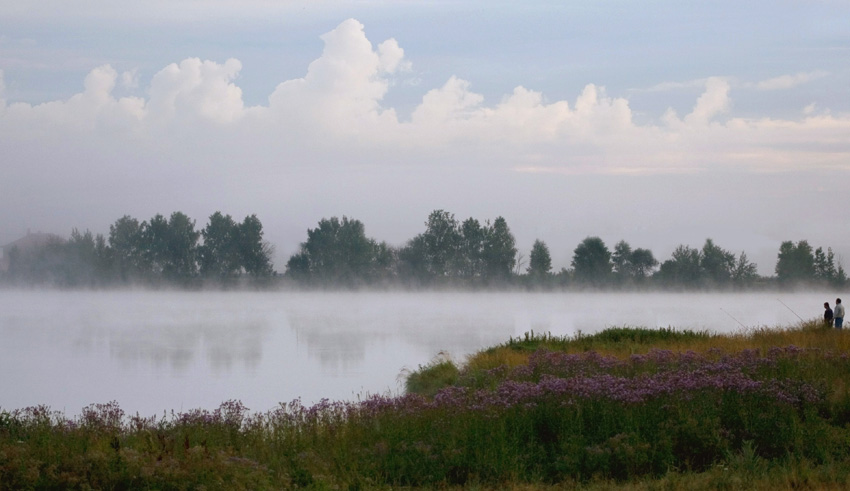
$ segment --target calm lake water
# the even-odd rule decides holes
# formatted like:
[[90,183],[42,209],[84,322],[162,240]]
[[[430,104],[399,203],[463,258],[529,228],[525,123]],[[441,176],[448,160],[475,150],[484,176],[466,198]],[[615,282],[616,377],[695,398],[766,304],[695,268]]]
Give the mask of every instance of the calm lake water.
[[748,327],[798,324],[797,314],[807,320],[821,315],[823,301],[834,302],[835,293],[754,294],[470,293],[344,293],[124,291],[110,292],[0,291],[0,409],[14,409],[43,403],[73,416],[88,404],[116,400],[126,412],[145,416],[198,408],[213,409],[227,399],[240,399],[253,411],[264,411],[299,397],[307,405],[324,398],[352,400],[366,394],[402,392],[404,372],[426,363],[442,351],[460,362],[469,354],[532,330],[557,334],[592,333],[611,326],[669,327],[731,332]]

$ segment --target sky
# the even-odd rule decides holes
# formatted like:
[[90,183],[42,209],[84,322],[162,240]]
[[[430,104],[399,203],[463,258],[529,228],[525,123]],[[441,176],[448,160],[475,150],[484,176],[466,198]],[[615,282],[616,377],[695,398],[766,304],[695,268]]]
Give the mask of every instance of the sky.
[[142,220],[180,210],[196,220],[199,230],[216,210],[240,219],[256,213],[275,249],[278,272],[321,218],[347,216],[364,222],[368,236],[399,246],[423,230],[429,212],[440,209],[482,221],[505,217],[525,262],[535,239],[548,243],[556,270],[569,265],[574,248],[587,236],[600,236],[611,249],[619,239],[651,251],[665,261],[679,244],[700,248],[707,238],[737,254],[744,250],[762,274],[772,274],[781,241],[807,240],[815,247],[831,248],[850,269],[850,3],[845,0],[767,0],[699,2],[599,0],[594,2],[470,0],[222,1],[33,0],[0,4],[0,244],[11,242],[30,230],[69,235],[72,228],[108,235],[109,225],[125,214]]

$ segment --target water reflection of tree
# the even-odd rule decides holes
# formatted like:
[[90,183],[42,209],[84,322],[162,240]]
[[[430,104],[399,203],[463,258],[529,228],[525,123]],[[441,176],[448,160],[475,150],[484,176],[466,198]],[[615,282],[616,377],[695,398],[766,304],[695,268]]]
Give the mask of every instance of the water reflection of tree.
[[200,353],[205,353],[207,362],[215,372],[229,372],[241,365],[248,369],[256,369],[261,361],[263,340],[267,327],[263,322],[251,321],[241,324],[200,322],[188,324],[182,323],[155,323],[117,331],[109,334],[109,354],[128,367],[147,362],[158,370],[167,369],[174,374],[184,373],[191,367]]
[[333,309],[333,311],[321,312],[309,309],[293,309],[287,312],[287,317],[299,343],[305,343],[310,357],[318,359],[323,369],[335,374],[353,371],[363,364],[370,349],[380,349],[381,345],[397,346],[400,342],[434,354],[446,350],[457,355],[468,353],[493,343],[505,340],[514,332],[514,319],[481,313],[478,309],[455,310],[440,308],[429,309],[420,305],[400,305],[396,302],[388,302],[384,308],[371,306],[361,309]]

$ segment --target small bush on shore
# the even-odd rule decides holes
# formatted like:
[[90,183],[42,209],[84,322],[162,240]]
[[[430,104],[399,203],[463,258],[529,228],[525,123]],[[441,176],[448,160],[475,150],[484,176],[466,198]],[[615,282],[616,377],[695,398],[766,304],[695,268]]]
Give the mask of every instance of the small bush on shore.
[[430,363],[424,366],[420,366],[418,370],[408,374],[405,381],[405,388],[408,393],[415,393],[431,397],[440,389],[455,384],[459,374],[459,370],[457,366],[448,356],[441,354]]

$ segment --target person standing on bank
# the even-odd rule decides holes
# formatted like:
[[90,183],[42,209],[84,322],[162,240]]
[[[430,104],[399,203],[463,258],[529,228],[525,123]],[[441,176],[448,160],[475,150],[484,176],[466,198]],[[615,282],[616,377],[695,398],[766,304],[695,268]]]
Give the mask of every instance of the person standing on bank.
[[830,307],[828,302],[825,302],[824,305],[825,310],[823,319],[825,326],[833,327],[833,320],[834,316],[833,311]]
[[841,303],[841,299],[837,297],[836,304],[834,310],[834,318],[835,328],[842,329],[843,321],[845,310]]

